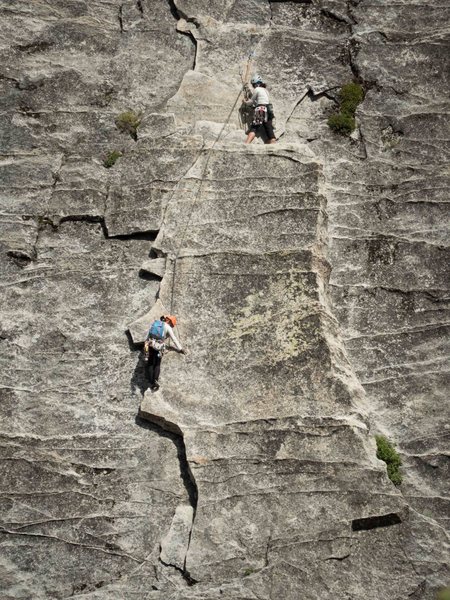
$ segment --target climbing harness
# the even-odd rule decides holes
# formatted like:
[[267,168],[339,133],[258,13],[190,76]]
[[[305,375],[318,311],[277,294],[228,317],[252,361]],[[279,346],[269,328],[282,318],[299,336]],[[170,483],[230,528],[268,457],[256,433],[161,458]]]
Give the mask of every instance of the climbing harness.
[[266,105],[257,105],[254,112],[253,124],[256,125],[260,125],[268,121],[268,114],[267,107]]

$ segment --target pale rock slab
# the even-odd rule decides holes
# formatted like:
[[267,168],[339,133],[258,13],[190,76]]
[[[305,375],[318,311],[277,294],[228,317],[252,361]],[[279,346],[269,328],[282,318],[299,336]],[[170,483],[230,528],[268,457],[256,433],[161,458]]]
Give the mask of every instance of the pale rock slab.
[[163,563],[174,566],[181,570],[185,569],[185,560],[190,538],[194,513],[193,507],[189,505],[179,505],[176,509],[170,528],[167,534],[161,541],[161,549],[160,558]]

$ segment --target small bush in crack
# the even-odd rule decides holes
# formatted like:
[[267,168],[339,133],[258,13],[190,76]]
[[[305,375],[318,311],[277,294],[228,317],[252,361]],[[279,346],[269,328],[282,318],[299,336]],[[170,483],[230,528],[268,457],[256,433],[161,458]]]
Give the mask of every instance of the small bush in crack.
[[107,157],[104,161],[103,164],[105,168],[109,168],[113,167],[116,162],[122,155],[122,153],[116,150],[114,150],[109,153]]
[[343,86],[339,93],[339,103],[340,109],[339,113],[330,116],[328,120],[328,125],[333,131],[342,135],[348,135],[355,130],[356,124],[354,116],[356,111],[357,106],[361,103],[364,97],[364,91],[362,86],[356,83],[350,83]]
[[354,116],[357,106],[361,103],[364,98],[364,91],[361,85],[354,83],[350,83],[343,86],[339,92],[340,108],[340,112],[353,116]]
[[135,140],[137,139],[137,130],[141,122],[141,115],[135,112],[130,110],[122,113],[117,116],[115,120],[115,124],[120,131],[127,133]]
[[388,476],[395,485],[400,485],[403,479],[399,469],[402,463],[399,455],[392,444],[385,436],[376,435],[377,451],[376,457],[378,458],[386,463]]
[[350,115],[343,113],[339,113],[333,115],[329,117],[328,122],[329,127],[335,132],[344,135],[348,135],[354,131],[355,127],[355,119]]

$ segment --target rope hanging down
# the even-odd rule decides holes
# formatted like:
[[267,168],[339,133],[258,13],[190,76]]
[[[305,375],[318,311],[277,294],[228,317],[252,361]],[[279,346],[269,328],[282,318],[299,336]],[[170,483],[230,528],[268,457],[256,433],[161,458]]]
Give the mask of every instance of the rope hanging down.
[[[195,206],[202,190],[203,181],[211,156],[212,151],[220,139],[225,128],[226,127],[247,84],[250,76],[251,68],[255,52],[253,49],[249,54],[244,72],[241,76],[242,86],[225,121],[222,126],[219,133],[210,148],[206,149],[206,158],[204,166],[201,173],[200,182],[192,203],[192,207],[189,214],[188,219],[179,240],[179,243],[173,261],[173,266],[171,290],[170,305],[170,313],[172,314],[174,310],[174,303],[177,263],[182,245],[192,218]],[[199,156],[195,162],[197,161],[203,151],[203,147],[200,152]]]

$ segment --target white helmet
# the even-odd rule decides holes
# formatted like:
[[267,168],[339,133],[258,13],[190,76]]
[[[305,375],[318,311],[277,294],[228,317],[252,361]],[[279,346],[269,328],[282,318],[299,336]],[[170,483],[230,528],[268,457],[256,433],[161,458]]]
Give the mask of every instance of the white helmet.
[[262,84],[263,82],[263,80],[260,75],[256,74],[256,76],[255,74],[251,80],[251,84],[254,85]]

